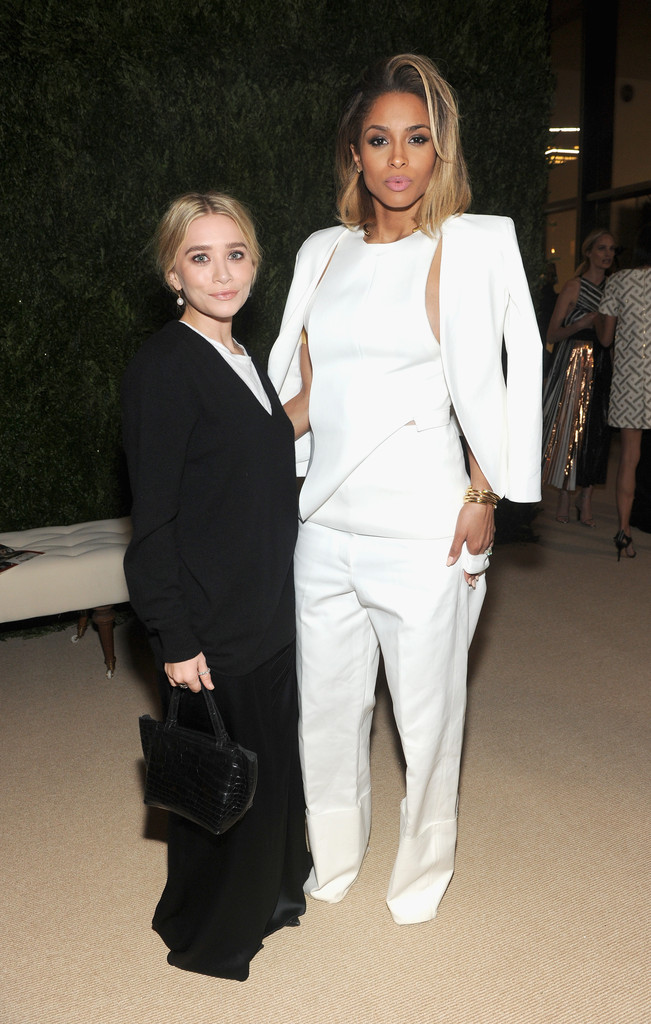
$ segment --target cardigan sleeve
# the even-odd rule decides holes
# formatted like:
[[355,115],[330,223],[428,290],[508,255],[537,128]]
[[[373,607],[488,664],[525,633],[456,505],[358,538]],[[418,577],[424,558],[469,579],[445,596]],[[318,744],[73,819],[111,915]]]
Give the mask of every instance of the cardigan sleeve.
[[128,464],[133,500],[132,513],[133,537],[126,553],[124,565],[131,603],[149,631],[157,634],[165,662],[180,662],[194,657],[200,652],[200,646],[193,632],[180,580],[180,561],[176,537],[176,520],[179,510],[179,498],[188,444],[195,424],[197,403],[193,397],[187,368],[182,357],[165,349],[159,351],[152,344],[145,344],[127,370],[122,384],[123,440]]

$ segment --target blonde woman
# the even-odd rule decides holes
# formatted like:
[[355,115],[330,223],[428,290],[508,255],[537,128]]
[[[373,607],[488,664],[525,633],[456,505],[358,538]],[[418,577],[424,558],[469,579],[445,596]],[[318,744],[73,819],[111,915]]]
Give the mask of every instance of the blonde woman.
[[258,784],[252,808],[229,832],[218,837],[174,814],[169,815],[168,879],[152,923],[170,949],[169,964],[202,974],[244,981],[265,935],[298,921],[305,908],[302,887],[310,866],[305,843],[304,807],[296,738],[295,635],[292,561],[297,523],[292,427],[264,371],[254,363],[232,332],[233,318],[247,299],[261,259],[254,228],[246,209],[228,195],[190,193],[174,201],[161,221],[157,236],[157,261],[163,280],[176,295],[181,318],[170,322],[144,344],[126,371],[123,384],[124,441],[133,495],[133,538],[124,561],[131,602],[150,634],[165,712],[172,687],[183,687],[178,721],[185,726],[211,732],[199,681],[214,692],[229,734],[258,755]]
[[547,332],[547,342],[555,347],[554,361],[546,385],[543,402],[543,482],[560,489],[555,519],[563,524],[569,522],[570,493],[579,487],[581,491],[576,503],[577,518],[585,527],[593,527],[592,502],[593,485],[606,482],[610,434],[607,419],[612,363],[610,355],[598,341],[596,332],[599,304],[603,295],[606,279],[612,269],[616,254],[615,242],[609,232],[602,228],[590,232],[582,246],[583,259],[572,279],[565,284],[558,297]]
[[[494,505],[501,495],[523,502],[539,500],[540,388],[541,343],[511,220],[465,215],[471,196],[459,140],[458,113],[451,89],[428,58],[404,53],[381,63],[365,76],[343,113],[337,143],[340,225],[311,235],[300,250],[280,334],[270,358],[270,374],[300,433],[299,460],[306,475],[300,498],[301,523],[296,555],[301,750],[313,867],[305,890],[328,903],[342,900],[358,873],[368,844],[371,822],[369,743],[379,651],[381,647],[406,763],[406,795],[401,807],[399,843],[386,901],[397,924],[432,919],[453,873],[456,838],[457,791],[465,709],[467,652],[483,599],[494,530]],[[508,389],[502,372],[502,337],[508,348]],[[464,435],[469,474],[465,466],[460,431]]]

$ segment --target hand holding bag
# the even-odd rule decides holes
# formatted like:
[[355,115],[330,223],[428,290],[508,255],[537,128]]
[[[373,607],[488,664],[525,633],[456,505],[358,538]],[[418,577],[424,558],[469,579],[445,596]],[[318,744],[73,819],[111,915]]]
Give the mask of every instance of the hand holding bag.
[[256,754],[242,747],[230,739],[211,693],[202,684],[202,691],[210,718],[214,735],[179,726],[177,721],[180,696],[179,688],[173,689],[166,721],[158,722],[149,715],[142,715],[139,719],[141,741],[146,765],[145,804],[162,808],[182,816],[219,836],[237,822],[251,806],[256,787],[258,768]]

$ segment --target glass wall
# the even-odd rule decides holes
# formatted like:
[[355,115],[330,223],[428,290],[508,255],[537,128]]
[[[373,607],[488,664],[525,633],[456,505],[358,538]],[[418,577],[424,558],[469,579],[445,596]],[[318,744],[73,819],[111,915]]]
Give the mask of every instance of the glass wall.
[[[641,4],[635,0],[619,0],[616,76],[614,104],[612,188],[623,188],[650,181],[651,177],[651,78],[651,3]],[[576,242],[576,203],[578,187],[578,160],[572,157],[571,149],[580,144],[580,133],[550,133],[550,149],[567,149],[569,153],[550,153],[546,246],[546,256],[556,265],[558,280],[561,285],[573,275],[577,263]],[[551,124],[556,128],[580,127],[580,103],[581,31],[580,6],[559,0],[552,0],[551,58],[556,78],[556,90]],[[643,216],[651,214],[649,195],[612,202],[608,226],[621,248],[620,265],[630,265],[634,237]]]

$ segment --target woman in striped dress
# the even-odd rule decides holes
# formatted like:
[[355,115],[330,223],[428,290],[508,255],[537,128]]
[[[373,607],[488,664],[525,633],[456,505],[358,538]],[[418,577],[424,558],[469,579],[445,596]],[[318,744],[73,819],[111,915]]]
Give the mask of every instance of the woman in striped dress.
[[612,269],[616,251],[614,239],[605,229],[596,229],[585,240],[582,247],[583,260],[574,278],[567,282],[558,297],[547,333],[547,343],[558,346],[543,397],[543,482],[560,489],[556,517],[561,524],[569,521],[570,493],[578,486],[582,490],[576,502],[577,517],[584,526],[594,527],[591,505],[593,484],[605,484],[610,436],[607,418],[612,363],[610,355],[597,339],[595,323],[607,276]]

